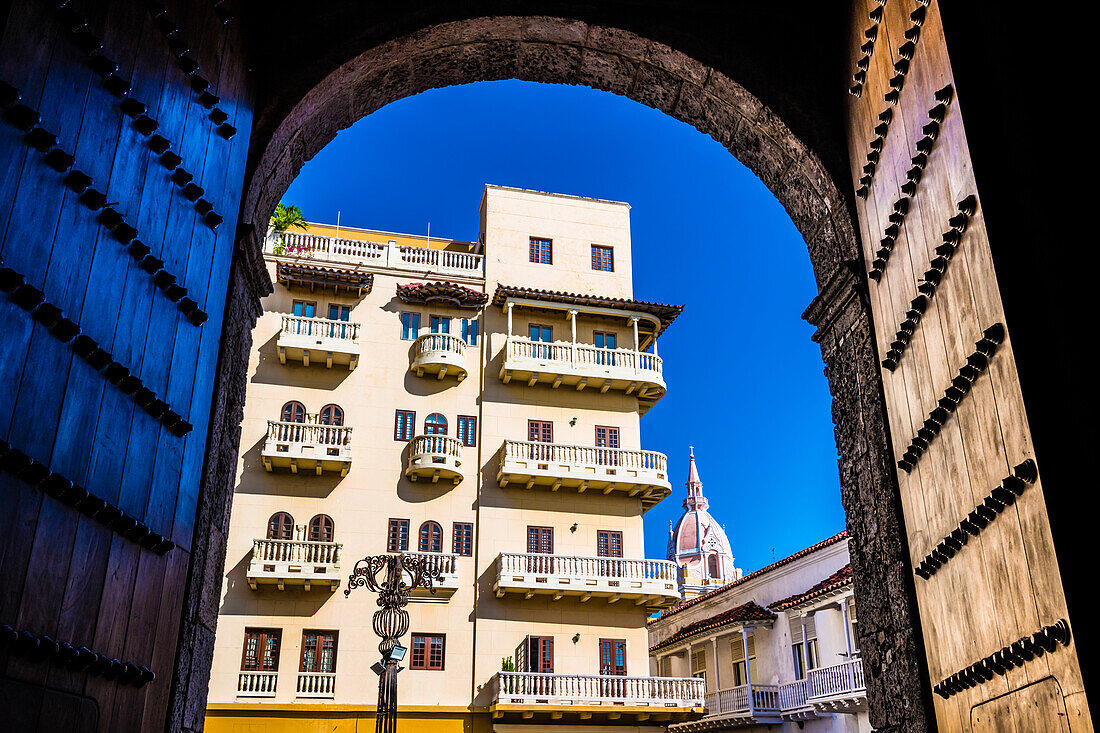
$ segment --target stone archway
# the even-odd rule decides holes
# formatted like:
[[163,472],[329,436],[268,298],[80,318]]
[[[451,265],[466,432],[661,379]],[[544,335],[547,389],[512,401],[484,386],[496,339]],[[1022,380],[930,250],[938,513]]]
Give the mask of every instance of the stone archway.
[[[374,47],[340,64],[290,108],[265,136],[254,138],[240,216],[244,226],[231,279],[209,451],[197,524],[212,541],[195,556],[186,606],[197,609],[218,594],[245,384],[246,363],[259,299],[271,289],[260,253],[261,225],[303,165],[343,129],[386,104],[431,88],[502,79],[584,85],[620,94],[686,122],[720,142],[759,177],[783,205],[806,241],[820,293],[803,316],[816,326],[832,395],[843,499],[853,543],[852,564],[860,598],[860,646],[868,671],[873,726],[880,730],[925,730],[931,717],[917,615],[868,305],[861,294],[860,254],[848,202],[814,151],[793,134],[776,114],[734,80],[668,46],[619,29],[572,20],[544,16],[483,18],[440,24]],[[172,707],[177,716],[194,698],[205,699],[213,629],[184,621]]]

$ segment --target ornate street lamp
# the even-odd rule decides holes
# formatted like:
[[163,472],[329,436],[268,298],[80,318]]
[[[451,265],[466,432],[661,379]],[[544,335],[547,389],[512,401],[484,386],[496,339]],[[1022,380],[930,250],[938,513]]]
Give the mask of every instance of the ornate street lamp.
[[373,629],[382,640],[378,647],[383,658],[371,668],[379,675],[379,693],[376,718],[376,733],[396,733],[397,715],[397,673],[402,669],[399,665],[407,650],[397,642],[409,629],[409,614],[405,609],[410,591],[422,586],[434,594],[433,580],[438,580],[440,573],[439,563],[433,558],[422,555],[387,554],[366,557],[356,562],[344,593],[348,598],[352,589],[363,586],[378,593],[377,603],[380,608],[373,614]]

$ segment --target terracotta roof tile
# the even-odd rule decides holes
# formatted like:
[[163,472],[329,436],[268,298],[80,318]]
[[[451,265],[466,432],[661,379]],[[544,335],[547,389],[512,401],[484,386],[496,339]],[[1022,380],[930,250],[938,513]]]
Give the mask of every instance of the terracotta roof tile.
[[659,618],[665,618],[691,607],[749,581],[804,557],[818,550],[841,541],[847,538],[847,533],[845,529],[839,533],[773,563],[705,594],[679,604],[663,612]]
[[345,268],[337,266],[329,267],[303,262],[289,262],[277,261],[276,278],[279,283],[304,287],[343,287],[359,290],[360,294],[369,293],[373,285],[374,274],[351,268]]
[[569,305],[588,306],[617,309],[645,313],[656,317],[661,324],[658,336],[670,325],[683,310],[684,305],[673,305],[611,297],[571,293],[560,291],[553,291],[505,285],[498,285],[492,300],[494,306],[502,306],[507,298],[521,298]]
[[804,593],[794,595],[771,604],[771,608],[777,610],[783,610],[794,607],[828,594],[833,591],[843,588],[852,583],[852,571],[849,563],[827,578],[816,584]]
[[767,609],[758,605],[753,600],[746,603],[706,619],[688,624],[669,637],[649,648],[651,652],[677,643],[705,631],[751,621],[775,621],[776,615]]
[[461,308],[478,308],[488,303],[488,294],[456,284],[447,282],[435,282],[433,283],[411,283],[406,285],[398,284],[396,288],[397,297],[405,303],[444,303]]

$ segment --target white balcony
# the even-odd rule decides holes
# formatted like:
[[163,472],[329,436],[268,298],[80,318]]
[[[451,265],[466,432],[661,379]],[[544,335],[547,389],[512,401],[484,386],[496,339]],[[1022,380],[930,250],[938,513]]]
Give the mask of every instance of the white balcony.
[[452,375],[460,382],[466,378],[465,356],[466,344],[461,338],[447,334],[424,334],[417,338],[412,347],[412,358],[410,370],[415,372],[417,376],[434,375],[439,380]]
[[498,598],[510,593],[520,594],[529,599],[536,595],[550,596],[551,600],[559,600],[567,596],[576,597],[583,603],[595,597],[605,599],[610,604],[622,600],[651,609],[665,608],[676,604],[680,599],[677,584],[677,567],[674,562],[662,560],[640,560],[605,557],[585,557],[524,553],[500,553],[494,590]]
[[442,479],[452,481],[456,486],[464,477],[462,452],[463,445],[457,438],[443,435],[422,435],[411,439],[409,451],[409,463],[404,474],[412,481],[417,481],[422,478],[426,478],[435,483]]
[[358,365],[360,352],[358,342],[360,324],[343,321],[282,315],[282,327],[276,345],[280,363],[285,365],[288,359],[295,362],[299,361],[305,366],[323,362],[328,369],[335,365],[346,366],[350,371]]
[[807,703],[820,713],[852,713],[867,710],[866,691],[862,660],[857,658],[843,663],[810,670],[807,675]]
[[579,391],[590,388],[603,393],[609,390],[637,395],[643,403],[643,411],[666,392],[661,358],[655,354],[625,349],[606,349],[577,343],[545,343],[510,335],[506,341],[504,359],[499,376],[503,382],[523,381],[530,387],[542,382],[556,389],[564,386]]
[[[320,262],[347,263],[422,275],[440,275],[480,279],[484,278],[484,255],[465,252],[414,247],[388,242],[374,242],[315,235],[303,232],[286,231],[277,236],[270,232],[264,246],[264,253],[291,258],[303,258]],[[282,254],[275,254],[281,243],[283,249]]]
[[667,456],[657,452],[535,442],[505,440],[499,452],[498,482],[501,488],[512,487],[558,491],[564,487],[583,493],[587,491],[598,492],[605,495],[615,493],[632,497],[640,497],[644,511],[670,494],[671,489],[667,471]]
[[239,671],[237,697],[249,697],[272,698],[276,696],[277,673],[272,671]]
[[680,723],[670,726],[669,730],[678,733],[692,733],[696,731],[718,730],[761,725],[781,724],[779,704],[779,689],[777,685],[746,684],[705,695],[706,715],[697,721]]
[[252,590],[257,590],[260,585],[275,585],[281,592],[287,585],[301,586],[307,591],[317,587],[333,591],[337,589],[341,581],[339,560],[342,547],[341,543],[287,540],[255,539],[252,555],[246,578]]
[[779,685],[779,704],[781,716],[784,720],[798,721],[812,719],[818,717],[817,713],[807,702],[807,682],[804,678],[797,681]]
[[414,588],[410,593],[410,601],[415,602],[446,602],[457,590],[459,586],[459,581],[457,569],[457,556],[452,553],[406,552],[405,555],[428,558],[439,570],[439,577],[433,581],[434,594],[423,587]]
[[693,678],[677,678],[499,672],[493,677],[493,698],[490,710],[495,720],[516,712],[528,720],[540,713],[552,720],[560,721],[564,716],[590,722],[594,715],[612,722],[643,721],[652,719],[660,721],[681,720],[698,717],[703,713],[704,680]]
[[268,434],[261,456],[265,469],[270,472],[277,468],[288,469],[293,473],[312,470],[319,476],[325,471],[339,472],[340,476],[346,476],[351,464],[350,427],[318,424],[316,415],[309,415],[305,423],[273,421],[268,421]]
[[330,699],[334,697],[336,673],[329,673],[298,672],[296,698]]

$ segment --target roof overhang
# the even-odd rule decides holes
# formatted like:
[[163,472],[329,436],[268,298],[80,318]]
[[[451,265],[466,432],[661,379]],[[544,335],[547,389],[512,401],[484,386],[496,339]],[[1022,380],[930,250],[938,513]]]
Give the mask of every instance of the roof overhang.
[[411,283],[407,285],[398,284],[396,288],[396,295],[402,302],[409,303],[440,304],[462,309],[479,309],[488,302],[488,294],[469,288],[449,282],[430,282],[428,283]]
[[493,296],[492,305],[503,308],[508,305],[539,310],[561,311],[568,314],[571,310],[591,316],[630,321],[633,317],[651,324],[651,337],[659,336],[676,318],[682,311],[684,306],[591,295],[542,290],[499,284]]
[[276,281],[288,287],[304,287],[313,290],[318,287],[323,288],[331,287],[338,293],[341,287],[360,296],[369,294],[373,286],[374,274],[369,272],[336,266],[323,266],[310,263],[277,261],[276,266]]

